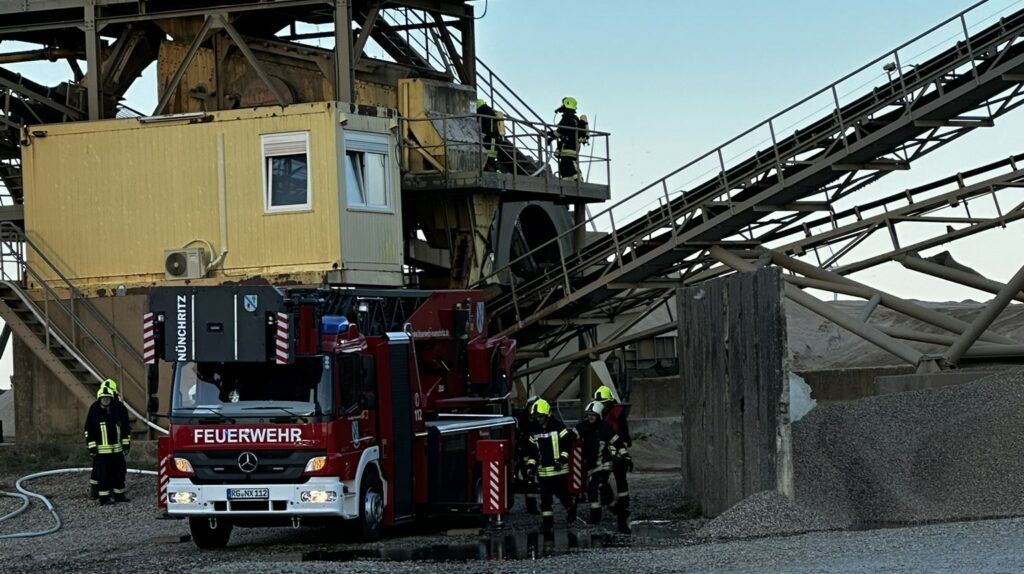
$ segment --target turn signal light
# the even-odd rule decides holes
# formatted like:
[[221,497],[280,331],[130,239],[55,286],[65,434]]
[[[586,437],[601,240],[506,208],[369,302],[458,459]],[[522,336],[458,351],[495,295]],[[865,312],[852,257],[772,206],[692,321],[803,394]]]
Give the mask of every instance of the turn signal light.
[[326,465],[327,456],[318,456],[316,457],[310,458],[305,467],[305,472],[314,472],[322,470]]
[[181,458],[174,458],[174,463],[175,467],[179,472],[184,473],[193,474],[194,472],[193,468],[191,464],[187,459]]

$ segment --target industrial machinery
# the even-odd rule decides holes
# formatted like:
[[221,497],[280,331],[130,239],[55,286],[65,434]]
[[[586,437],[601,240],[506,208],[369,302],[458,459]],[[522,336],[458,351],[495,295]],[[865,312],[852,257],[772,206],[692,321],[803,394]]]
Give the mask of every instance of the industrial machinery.
[[161,460],[167,479],[160,496],[170,516],[188,518],[195,544],[204,548],[224,546],[235,526],[332,524],[352,520],[364,538],[377,538],[384,526],[402,523],[424,513],[455,512],[506,511],[515,420],[509,416],[510,369],[515,356],[515,341],[487,337],[482,295],[473,291],[355,290],[229,286],[156,288],[150,297],[150,312],[145,315],[145,359],[152,365],[160,359],[171,364],[170,437],[162,439]]

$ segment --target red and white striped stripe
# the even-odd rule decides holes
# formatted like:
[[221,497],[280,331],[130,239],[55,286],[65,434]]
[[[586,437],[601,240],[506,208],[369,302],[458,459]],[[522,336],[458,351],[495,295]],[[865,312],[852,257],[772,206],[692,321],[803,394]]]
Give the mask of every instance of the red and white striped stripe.
[[155,336],[154,313],[150,312],[144,314],[143,321],[143,359],[145,364],[153,364],[156,362],[155,341]]
[[157,471],[158,475],[158,498],[157,502],[158,508],[166,509],[168,504],[167,491],[168,481],[169,483],[168,469],[172,458],[169,453],[160,460]]
[[501,514],[504,510],[500,502],[501,491],[500,478],[500,463],[496,460],[491,460],[488,466],[488,507],[485,511],[490,514]]
[[289,316],[285,313],[276,313],[275,357],[276,364],[288,364],[290,359],[289,330]]
[[572,494],[577,494],[583,491],[583,479],[582,449],[579,443],[576,443],[570,451],[570,459],[569,463],[570,471],[570,480],[569,489]]

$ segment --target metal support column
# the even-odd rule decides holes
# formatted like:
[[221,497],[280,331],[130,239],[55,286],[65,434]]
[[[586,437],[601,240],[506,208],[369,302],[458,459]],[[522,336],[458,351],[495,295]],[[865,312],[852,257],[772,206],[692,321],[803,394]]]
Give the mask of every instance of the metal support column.
[[[592,383],[590,359],[588,358],[587,362],[583,369],[579,372],[578,383],[579,387],[578,391],[578,395],[580,403],[579,410],[579,420],[584,421],[584,410],[591,398],[592,388]],[[582,331],[578,337],[578,346],[580,350],[587,349],[594,345],[587,341],[593,338],[588,336],[595,331],[593,327]]]
[[335,5],[334,31],[335,35],[335,97],[338,101],[347,102],[354,102],[354,95],[353,44],[351,34],[352,13],[350,0],[336,0]]
[[102,119],[103,110],[102,105],[103,99],[101,91],[102,67],[99,32],[96,26],[95,16],[96,6],[89,2],[84,8],[84,24],[83,29],[85,36],[85,45],[87,68],[86,82],[89,120],[97,120]]
[[996,297],[985,306],[969,327],[946,352],[941,359],[948,365],[955,366],[964,354],[979,337],[991,324],[1006,307],[1009,303],[1024,287],[1024,265],[1018,271],[996,296]]

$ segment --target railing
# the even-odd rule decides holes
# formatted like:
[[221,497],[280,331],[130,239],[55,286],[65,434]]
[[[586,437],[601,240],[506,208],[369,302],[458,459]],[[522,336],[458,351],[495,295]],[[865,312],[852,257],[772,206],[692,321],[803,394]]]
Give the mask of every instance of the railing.
[[[501,282],[512,267],[575,234],[580,226],[610,232],[599,253],[588,253],[586,261],[578,258],[576,271],[569,269],[563,253],[561,276],[534,280],[561,283],[566,290],[562,295],[567,298],[573,289],[569,278],[588,265],[623,263],[636,241],[660,231],[678,231],[693,218],[706,217],[701,208],[711,202],[733,206],[731,193],[741,182],[752,183],[751,177],[765,173],[763,166],[767,164],[774,176],[784,183],[786,169],[807,158],[798,155],[811,153],[823,123],[837,124],[842,146],[846,147],[858,132],[857,122],[883,112],[903,110],[912,116],[914,100],[932,89],[940,70],[920,68],[907,63],[923,61],[942,55],[950,58],[942,70],[957,70],[959,76],[978,77],[978,60],[989,50],[998,51],[1008,32],[1002,20],[990,24],[1020,1],[988,12],[993,0],[982,0],[761,122],[594,215],[481,279],[480,284]],[[791,133],[791,143],[803,146],[785,156],[779,154],[780,134]],[[500,299],[494,310],[518,308],[516,288]],[[971,33],[987,25],[991,34],[983,44],[973,45]],[[863,96],[866,87],[879,85],[869,95]],[[623,227],[631,227],[631,236],[623,238]],[[954,40],[957,47],[947,49]]]
[[[467,114],[424,118],[401,118],[400,123],[402,136],[401,147],[402,168],[405,173],[411,170],[410,157],[421,157],[428,166],[427,172],[438,172],[445,181],[465,171],[481,171],[486,160],[484,142],[474,139],[456,140],[454,134],[463,137],[480,133],[478,122],[482,116]],[[542,177],[548,180],[559,180],[563,186],[570,181],[557,179],[558,163],[552,136],[559,127],[506,117],[500,120],[504,125],[504,133],[495,143],[498,153],[498,170],[511,175],[514,184],[521,177]],[[579,182],[583,183],[593,167],[597,167],[599,183],[607,185],[610,180],[609,133],[591,130],[575,130],[584,134],[588,142],[577,150],[580,174]],[[441,144],[423,144],[409,134],[424,131],[417,129],[425,123],[429,126],[429,131],[440,137]],[[471,165],[466,169],[459,169],[462,165]]]
[[[0,277],[11,284],[25,288],[29,279],[39,286],[43,296],[42,302],[35,302],[23,296],[23,301],[43,323],[47,347],[51,347],[51,336],[64,347],[100,382],[107,377],[79,350],[79,341],[86,340],[98,349],[109,364],[114,375],[109,375],[123,385],[127,383],[145,397],[149,397],[148,386],[139,381],[127,370],[118,353],[122,353],[139,365],[143,364],[142,356],[107,319],[27,237],[21,229],[8,222],[0,222]],[[68,291],[64,297],[28,263],[28,258],[36,265],[41,264],[54,277],[59,289]],[[99,326],[105,336],[97,335],[82,318],[83,313]],[[129,406],[132,413],[149,426],[163,432],[161,428],[148,421],[145,416]],[[70,326],[70,333],[57,322],[63,321]]]

